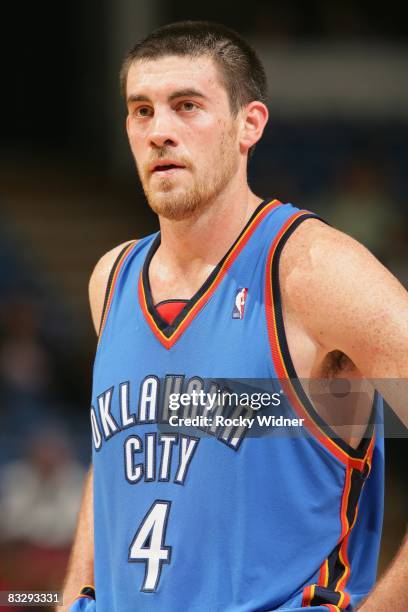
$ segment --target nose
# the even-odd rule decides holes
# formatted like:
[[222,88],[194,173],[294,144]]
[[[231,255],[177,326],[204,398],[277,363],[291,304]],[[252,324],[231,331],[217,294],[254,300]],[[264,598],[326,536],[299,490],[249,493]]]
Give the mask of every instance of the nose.
[[165,146],[177,146],[178,142],[174,124],[168,112],[156,109],[151,123],[151,127],[149,137],[150,142],[153,147],[161,148]]

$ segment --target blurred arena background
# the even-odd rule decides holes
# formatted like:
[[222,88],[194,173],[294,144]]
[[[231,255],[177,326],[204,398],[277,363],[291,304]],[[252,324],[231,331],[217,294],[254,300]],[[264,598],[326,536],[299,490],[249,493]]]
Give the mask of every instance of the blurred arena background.
[[[118,75],[122,56],[136,40],[162,24],[183,19],[211,19],[232,27],[248,38],[258,50],[268,71],[271,117],[267,131],[250,164],[251,183],[257,194],[278,198],[318,212],[332,224],[361,240],[407,287],[408,283],[408,51],[405,23],[394,0],[376,8],[372,3],[316,0],[284,2],[256,1],[239,8],[237,3],[208,0],[203,4],[177,0],[72,0],[68,3],[27,3],[10,5],[4,24],[10,35],[3,40],[3,134],[0,144],[0,537],[0,589],[55,589],[61,587],[81,494],[81,483],[92,453],[88,414],[95,338],[88,309],[87,282],[98,257],[117,244],[156,230],[156,221],[144,202],[124,133],[125,108],[119,94]],[[383,572],[402,540],[407,516],[406,439],[388,439],[387,443],[386,512],[380,568]]]

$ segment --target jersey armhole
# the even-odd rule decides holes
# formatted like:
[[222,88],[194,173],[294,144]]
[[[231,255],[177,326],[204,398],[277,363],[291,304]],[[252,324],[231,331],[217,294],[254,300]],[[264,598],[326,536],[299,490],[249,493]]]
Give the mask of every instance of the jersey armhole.
[[98,338],[100,339],[106,320],[112,298],[115,283],[120,269],[126,255],[133,247],[136,244],[137,240],[130,241],[120,251],[115,259],[109,274],[105,292],[104,300],[99,327]]
[[306,393],[297,375],[289,350],[284,325],[279,276],[279,265],[281,252],[287,240],[301,223],[310,218],[317,219],[328,225],[326,221],[314,213],[302,209],[287,219],[275,239],[270,249],[267,262],[266,275],[266,294],[265,299],[268,333],[273,363],[278,377],[285,387],[285,392],[296,412],[305,419],[305,427],[327,450],[344,464],[349,465],[360,471],[365,471],[374,436],[375,409],[377,402],[377,392],[375,390],[370,419],[359,446],[355,449],[348,444],[320,417]]

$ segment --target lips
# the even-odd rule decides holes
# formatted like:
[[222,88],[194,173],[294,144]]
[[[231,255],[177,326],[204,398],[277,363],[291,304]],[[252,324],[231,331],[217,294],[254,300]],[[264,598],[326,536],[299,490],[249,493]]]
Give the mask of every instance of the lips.
[[178,168],[179,170],[181,167],[182,166],[177,166],[173,164],[168,164],[170,165],[163,165],[157,166],[154,170],[154,172],[161,172],[170,170]]
[[150,170],[153,173],[162,173],[185,168],[183,165],[176,162],[172,160],[160,160],[151,165]]

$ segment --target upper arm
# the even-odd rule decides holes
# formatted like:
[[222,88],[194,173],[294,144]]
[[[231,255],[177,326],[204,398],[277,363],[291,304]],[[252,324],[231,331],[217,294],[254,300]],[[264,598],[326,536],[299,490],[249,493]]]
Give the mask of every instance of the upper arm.
[[127,246],[131,241],[127,241],[114,248],[102,256],[97,263],[91,275],[89,283],[89,297],[91,313],[93,322],[97,335],[99,334],[100,325],[107,287],[110,274],[113,266],[118,256],[125,246]]
[[290,297],[291,306],[314,339],[327,351],[340,350],[350,358],[365,378],[372,379],[374,384],[401,417],[403,400],[395,398],[382,379],[408,379],[408,293],[395,277],[361,244],[349,236],[314,219],[309,219],[300,225],[288,241],[285,278],[286,292]]

